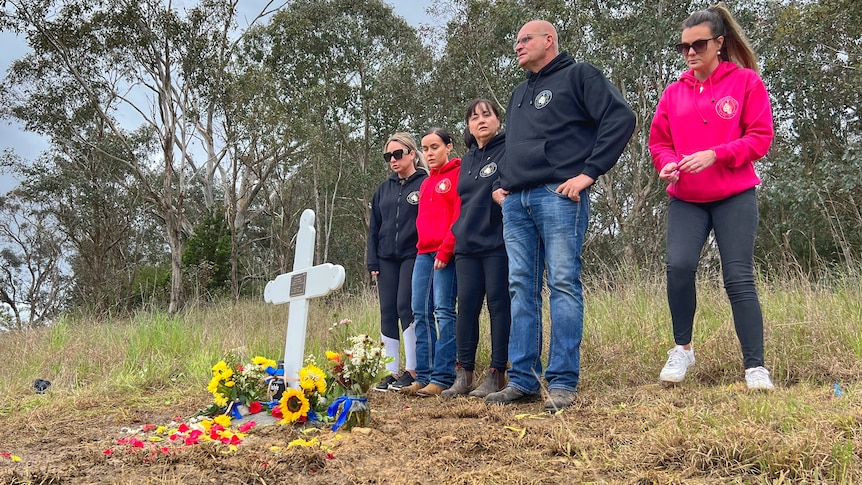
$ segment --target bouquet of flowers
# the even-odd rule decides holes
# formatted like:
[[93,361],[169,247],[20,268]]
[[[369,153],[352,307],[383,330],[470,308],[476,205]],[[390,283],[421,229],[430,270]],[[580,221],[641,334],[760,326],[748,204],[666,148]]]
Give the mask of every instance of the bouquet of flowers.
[[277,365],[275,361],[258,356],[253,359],[251,363],[241,364],[238,356],[233,352],[229,352],[225,358],[217,363],[212,368],[213,375],[206,389],[213,394],[214,401],[217,406],[224,407],[231,406],[235,403],[246,405],[264,400],[267,392],[267,384],[265,380],[268,375],[265,371],[267,367]]
[[334,380],[345,392],[364,396],[372,387],[390,372],[385,367],[393,358],[386,356],[383,344],[364,334],[359,334],[348,339],[349,347],[340,352],[327,351],[326,355],[331,367],[331,373]]
[[326,409],[327,403],[326,393],[327,387],[326,381],[327,377],[324,371],[316,366],[313,357],[307,357],[306,366],[299,370],[299,389],[291,388],[285,389],[278,406],[272,410],[273,416],[282,417],[280,424],[301,423],[308,421],[318,421],[321,412]]

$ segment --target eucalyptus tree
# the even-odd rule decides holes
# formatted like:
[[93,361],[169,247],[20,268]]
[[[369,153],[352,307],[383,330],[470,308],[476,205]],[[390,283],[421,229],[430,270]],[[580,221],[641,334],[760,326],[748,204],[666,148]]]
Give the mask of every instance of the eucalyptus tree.
[[[169,310],[174,313],[183,305],[182,250],[184,238],[191,225],[187,217],[187,205],[193,181],[202,181],[204,200],[211,203],[215,169],[222,151],[214,147],[212,113],[215,109],[202,83],[208,76],[195,76],[193,55],[200,53],[200,33],[225,31],[235,28],[230,20],[235,13],[236,2],[206,2],[186,16],[170,3],[153,0],[133,2],[127,0],[85,1],[14,1],[6,2],[13,8],[4,19],[15,30],[26,33],[32,52],[14,64],[4,83],[4,102],[28,129],[45,134],[57,145],[87,144],[88,136],[75,121],[81,113],[89,110],[100,119],[121,149],[101,154],[123,163],[134,177],[139,189],[154,209],[153,214],[161,224],[170,253],[171,283]],[[199,150],[196,144],[202,138],[207,155],[202,163],[196,162]],[[215,45],[220,36],[213,34],[208,45]],[[222,57],[213,54],[209,59],[217,63]],[[138,143],[141,136],[148,142]]]
[[[280,124],[279,135],[261,140],[271,153],[278,153],[279,165],[263,203],[270,204],[267,213],[274,215],[271,231],[275,237],[293,234],[291,228],[304,208],[310,207],[316,210],[318,235],[316,257],[343,263],[351,275],[365,274],[362,257],[371,195],[388,170],[378,154],[386,138],[397,129],[414,132],[425,123],[425,104],[421,98],[431,58],[414,30],[386,4],[379,0],[314,0],[292,3],[274,15],[270,22],[247,35],[246,61],[262,95],[253,105],[264,110],[266,123],[273,119]],[[287,270],[289,246],[274,240],[273,258]]]
[[66,265],[75,277],[66,291],[74,307],[100,313],[128,310],[139,295],[135,284],[139,266],[157,263],[161,258],[161,245],[150,235],[159,228],[149,220],[153,207],[147,203],[128,167],[109,154],[124,150],[112,134],[104,131],[105,126],[96,117],[89,125],[81,127],[85,142],[72,142],[54,147],[36,160],[16,165],[23,179],[15,195],[52,213],[56,224],[49,229],[63,235],[67,243]]
[[760,20],[754,40],[760,44],[758,51],[765,65],[764,74],[772,99],[777,131],[770,162],[764,169],[765,196],[762,200],[762,258],[780,269],[790,262],[805,273],[817,276],[835,266],[844,270],[858,270],[862,254],[862,131],[862,89],[862,9],[857,1],[846,0],[824,0],[816,2],[794,1],[773,2],[759,12]]
[[39,206],[13,194],[0,197],[0,315],[0,322],[7,322],[4,330],[46,325],[64,308],[68,276],[64,270],[63,248],[65,240],[61,233],[55,230],[55,221],[50,212],[43,211]]
[[429,88],[426,94],[428,115],[432,123],[457,132],[462,132],[466,127],[464,123],[464,111],[471,100],[478,97],[486,98],[496,103],[504,114],[512,89],[524,78],[524,72],[519,66],[513,52],[511,44],[518,30],[528,17],[536,12],[529,9],[536,6],[517,1],[436,0],[432,7],[432,12],[437,18],[449,20],[438,35],[441,45],[433,67]]

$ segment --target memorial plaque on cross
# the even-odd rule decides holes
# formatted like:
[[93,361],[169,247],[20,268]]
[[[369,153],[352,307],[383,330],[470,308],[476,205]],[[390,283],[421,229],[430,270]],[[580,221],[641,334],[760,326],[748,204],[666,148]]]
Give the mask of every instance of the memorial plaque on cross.
[[345,278],[345,271],[342,266],[328,263],[312,266],[316,236],[314,225],[315,213],[307,208],[301,215],[296,245],[293,269],[290,273],[282,274],[266,284],[264,292],[264,302],[275,304],[290,303],[284,358],[284,374],[286,385],[295,388],[299,388],[298,373],[303,365],[308,313],[308,299],[325,296],[338,289],[343,285]]

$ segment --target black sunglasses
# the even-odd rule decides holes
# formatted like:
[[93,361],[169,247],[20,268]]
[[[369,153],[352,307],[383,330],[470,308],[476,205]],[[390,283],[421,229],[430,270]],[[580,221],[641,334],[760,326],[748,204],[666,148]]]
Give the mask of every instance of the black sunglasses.
[[396,160],[400,160],[405,154],[409,154],[411,150],[409,149],[401,149],[395,150],[391,152],[386,152],[382,155],[386,163],[390,163],[393,158]]
[[711,38],[698,40],[692,43],[679,43],[675,45],[676,49],[683,55],[687,55],[692,47],[695,52],[699,54],[704,52],[707,48],[709,41],[717,39],[719,37],[713,37]]

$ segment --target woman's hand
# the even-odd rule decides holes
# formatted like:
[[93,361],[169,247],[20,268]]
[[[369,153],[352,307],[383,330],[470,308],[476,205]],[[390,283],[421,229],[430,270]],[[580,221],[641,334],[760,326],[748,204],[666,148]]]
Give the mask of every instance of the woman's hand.
[[434,262],[434,270],[438,270],[442,269],[446,267],[448,263],[444,262],[441,260],[435,257]]
[[659,178],[669,184],[676,183],[679,179],[679,175],[678,164],[674,162],[671,162],[662,167],[659,173]]
[[716,160],[716,154],[714,150],[704,150],[683,157],[677,165],[677,169],[681,172],[686,173],[699,173],[714,164]]

